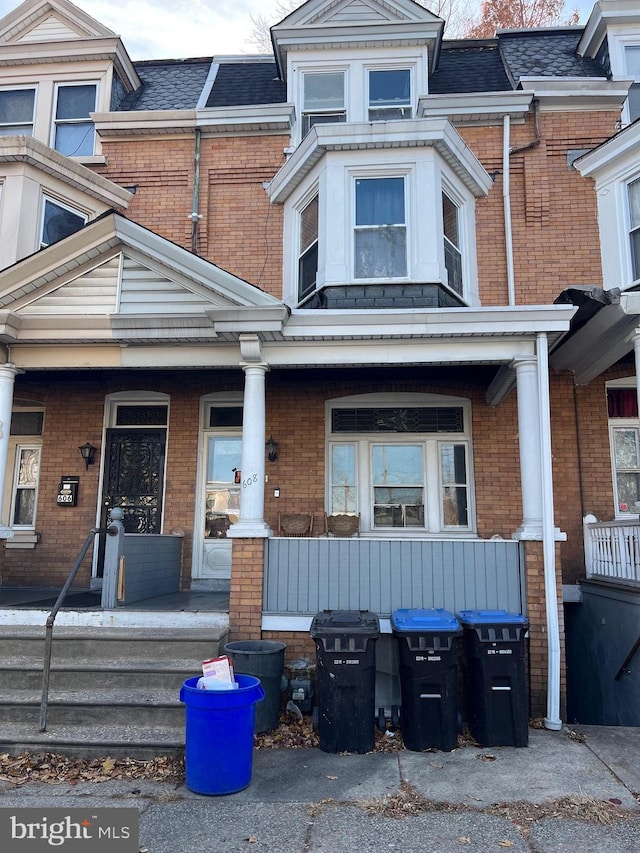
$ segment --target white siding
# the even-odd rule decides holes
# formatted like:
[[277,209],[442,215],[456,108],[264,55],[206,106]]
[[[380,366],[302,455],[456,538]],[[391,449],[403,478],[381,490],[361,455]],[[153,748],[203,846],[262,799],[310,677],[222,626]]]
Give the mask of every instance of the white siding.
[[355,0],[352,3],[336,11],[337,12],[323,20],[323,23],[336,23],[343,24],[360,23],[364,21],[385,21],[390,20],[388,16],[383,15],[379,9],[372,9],[369,4],[360,0]]
[[76,39],[80,38],[79,34],[54,16],[50,16],[16,40],[19,43],[55,41],[61,40]]
[[116,310],[119,256],[112,259],[20,309],[19,314],[40,315],[64,314],[69,315],[93,315],[112,314]]
[[197,308],[210,307],[214,302],[192,292],[132,259],[125,256],[123,269],[119,313],[124,314],[161,313],[186,313],[193,314]]

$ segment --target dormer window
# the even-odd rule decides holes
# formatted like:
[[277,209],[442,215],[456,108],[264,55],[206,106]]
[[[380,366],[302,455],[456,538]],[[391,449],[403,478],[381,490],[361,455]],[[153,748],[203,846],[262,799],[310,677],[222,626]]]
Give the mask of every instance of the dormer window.
[[76,85],[59,85],[57,89],[53,136],[53,147],[62,154],[74,157],[93,156],[94,152],[95,129],[93,123],[89,118],[89,114],[95,111],[97,88],[95,84],[80,84]]
[[629,210],[630,218],[630,241],[633,281],[640,279],[640,177],[628,185]]
[[355,255],[354,274],[357,279],[397,278],[407,276],[405,192],[405,177],[377,177],[355,179],[355,226],[354,245]]
[[11,135],[24,135],[31,136],[33,131],[35,96],[35,87],[0,91],[0,135],[4,136]]
[[368,96],[368,117],[370,121],[389,120],[411,118],[412,114],[411,105],[411,74],[409,69],[389,69],[387,70],[370,70],[368,74],[369,91]]
[[302,137],[306,136],[312,126],[319,123],[346,122],[345,95],[345,75],[343,71],[330,71],[332,72],[304,73],[303,81]]
[[625,46],[625,57],[627,69],[627,73],[636,80],[629,89],[627,105],[629,112],[629,122],[634,121],[640,117],[640,45]]

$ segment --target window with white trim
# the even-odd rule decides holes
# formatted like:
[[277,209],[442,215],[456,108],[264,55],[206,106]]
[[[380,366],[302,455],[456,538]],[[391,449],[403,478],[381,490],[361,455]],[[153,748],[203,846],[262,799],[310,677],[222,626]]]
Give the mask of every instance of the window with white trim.
[[359,406],[332,404],[330,412],[328,467],[328,513],[360,514],[362,531],[400,531],[429,533],[470,532],[473,527],[470,464],[469,408],[463,403],[393,405],[385,402],[377,405],[363,403]]
[[405,177],[388,177],[355,178],[354,277],[360,279],[398,278],[407,276],[407,255],[405,195]]
[[345,93],[345,71],[324,71],[322,72],[307,72],[303,74],[302,136],[306,136],[313,125],[320,123],[346,122]]
[[43,410],[17,410],[12,413],[10,429],[9,459],[12,464],[11,490],[9,505],[9,526],[18,531],[31,531],[35,530],[41,456],[41,439],[44,414]]
[[35,101],[35,88],[10,89],[0,90],[0,136],[15,135],[21,135],[32,136],[33,132]]
[[640,117],[640,45],[627,45],[624,50],[626,67],[628,75],[634,78],[635,82],[630,87],[627,100],[627,107],[629,114],[630,123]]
[[300,242],[298,262],[298,298],[302,300],[315,291],[316,285],[318,262],[318,195],[315,195],[304,207],[300,214]]
[[445,265],[447,273],[447,284],[456,294],[463,295],[463,273],[460,230],[459,225],[459,208],[446,193],[442,193],[444,251]]
[[637,179],[628,184],[629,220],[629,229],[632,275],[634,281],[640,279],[640,178]]
[[56,96],[52,146],[62,154],[72,157],[84,157],[93,155],[95,147],[95,130],[93,122],[89,118],[90,113],[96,111],[97,86],[93,84],[59,84],[56,89]]
[[47,196],[43,196],[42,224],[41,229],[40,244],[41,248],[48,246],[78,231],[87,221],[87,216],[71,207]]
[[368,74],[368,117],[370,121],[408,119],[412,117],[411,98],[411,72],[409,68],[400,69],[369,69]]
[[617,516],[637,515],[639,511],[640,493],[640,432],[638,422],[637,393],[635,387],[617,387],[612,384],[607,389],[607,400],[615,507]]

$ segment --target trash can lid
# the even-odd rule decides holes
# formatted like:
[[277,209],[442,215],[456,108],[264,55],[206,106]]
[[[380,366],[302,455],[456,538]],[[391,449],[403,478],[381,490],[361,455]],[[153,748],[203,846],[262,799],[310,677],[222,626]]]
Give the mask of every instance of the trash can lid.
[[355,611],[325,610],[316,614],[312,621],[310,632],[312,637],[330,634],[364,634],[375,636],[379,635],[379,621],[377,615],[369,611]]
[[527,618],[520,614],[508,612],[504,610],[465,610],[457,612],[457,616],[461,623],[466,625],[487,624],[503,624],[524,625],[528,624]]
[[434,609],[398,609],[392,612],[391,623],[394,631],[411,632],[441,632],[445,631],[455,633],[461,630],[459,622],[451,612],[442,608]]

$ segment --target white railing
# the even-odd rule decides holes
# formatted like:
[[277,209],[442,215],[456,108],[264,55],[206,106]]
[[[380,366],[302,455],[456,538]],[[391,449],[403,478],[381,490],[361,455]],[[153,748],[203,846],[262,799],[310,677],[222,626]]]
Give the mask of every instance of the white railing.
[[594,515],[587,515],[584,520],[585,562],[587,578],[602,578],[640,583],[640,520],[598,522]]

